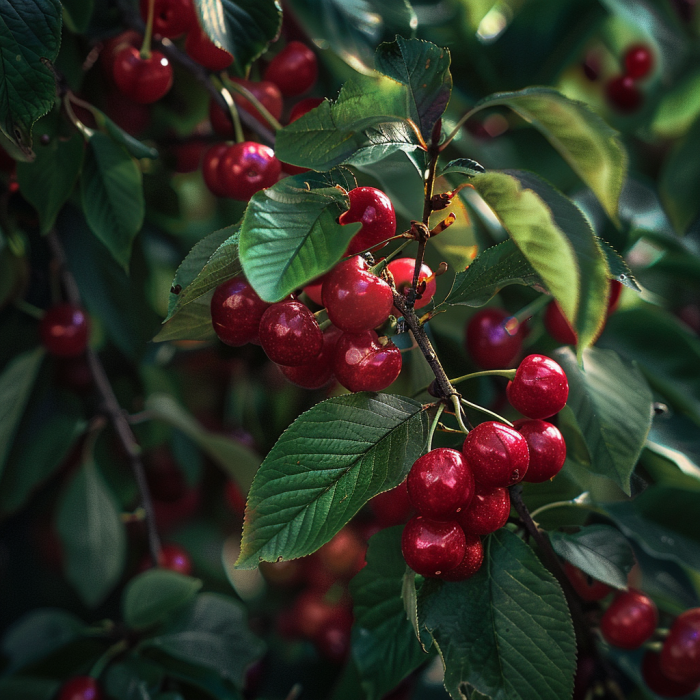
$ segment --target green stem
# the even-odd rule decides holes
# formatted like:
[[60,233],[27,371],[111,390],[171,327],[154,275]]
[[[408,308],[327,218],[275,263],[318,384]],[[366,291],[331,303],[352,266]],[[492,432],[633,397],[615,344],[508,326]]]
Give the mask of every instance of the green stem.
[[444,151],[454,138],[458,135],[460,130],[468,120],[472,116],[482,108],[476,107],[465,114],[458,122],[452,131],[447,138],[440,147],[440,152]]
[[128,649],[128,641],[124,639],[116,643],[106,650],[104,654],[98,659],[92,667],[89,673],[91,678],[98,679],[112,660]]
[[506,424],[512,428],[513,424],[509,421],[498,414],[487,409],[486,408],[462,398],[461,402],[463,405],[490,416],[496,418],[497,420]]
[[461,431],[465,434],[469,434],[469,429],[465,425],[462,416],[462,408],[460,402],[460,397],[456,394],[452,394],[450,398],[454,408],[456,418],[459,425]]
[[280,123],[248,89],[235,82],[225,79],[225,81],[230,88],[247,99],[270,125],[275,131],[282,129],[282,125]]
[[38,320],[42,319],[45,313],[43,310],[26,301],[22,299],[16,299],[13,303],[16,308],[34,318]]
[[[509,318],[514,318],[519,324],[535,315],[538,311],[548,304],[551,299],[549,295],[542,294],[536,299],[511,317]],[[511,319],[507,319],[506,323]]]
[[243,143],[245,139],[239,114],[238,109],[229,90],[224,87],[220,90],[222,95],[227,104],[229,113],[233,123],[236,143]]
[[589,503],[590,496],[588,492],[585,492],[576,498],[570,500],[553,502],[542,506],[531,513],[533,519],[540,514],[549,510],[561,507],[572,506],[583,507],[595,512],[602,512],[597,508]]
[[515,377],[516,371],[515,369],[508,369],[504,370],[494,370],[480,371],[461,376],[455,379],[450,379],[450,383],[454,385],[470,379],[486,376],[498,376],[507,378],[511,380]]
[[155,0],[149,0],[148,7],[148,13],[144,35],[144,37],[140,52],[140,57],[144,60],[150,59],[151,53],[151,44],[154,14],[154,10]]
[[444,404],[441,403],[438,407],[437,411],[432,423],[429,434],[427,443],[427,447],[426,451],[430,452],[432,448],[432,443],[433,437],[438,425],[441,416],[445,408]]

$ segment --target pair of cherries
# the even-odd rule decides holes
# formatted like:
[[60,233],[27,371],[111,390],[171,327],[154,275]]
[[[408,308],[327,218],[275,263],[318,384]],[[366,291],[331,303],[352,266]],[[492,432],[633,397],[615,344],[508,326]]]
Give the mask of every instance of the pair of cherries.
[[648,77],[654,68],[654,55],[649,47],[642,44],[636,44],[629,47],[624,54],[623,62],[625,69],[624,73],[611,79],[606,85],[605,89],[607,98],[611,105],[623,113],[632,113],[639,109],[643,101],[643,96],[637,85],[638,81]]

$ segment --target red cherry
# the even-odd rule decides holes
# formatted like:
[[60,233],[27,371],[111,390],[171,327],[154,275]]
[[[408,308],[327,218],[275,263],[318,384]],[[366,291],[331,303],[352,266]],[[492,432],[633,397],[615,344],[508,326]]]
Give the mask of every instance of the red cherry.
[[264,313],[261,319],[259,329],[260,342],[265,352],[272,361],[282,365],[293,367],[308,364],[318,357],[323,348],[323,336],[315,317],[307,307],[298,301],[286,300],[272,305]]
[[296,586],[302,581],[303,575],[303,566],[300,559],[291,561],[269,562],[260,562],[259,567],[266,581],[274,586],[283,588]]
[[370,272],[368,263],[360,256],[355,256],[340,263],[325,276],[322,288],[322,300],[332,323],[343,331],[357,333],[375,328],[385,322],[391,313],[393,305],[393,296],[391,288],[387,282]]
[[225,153],[229,150],[228,144],[215,144],[205,153],[202,164],[202,172],[205,183],[210,191],[217,197],[227,197],[227,192],[219,175],[219,166]]
[[637,649],[653,635],[658,621],[658,611],[652,600],[642,593],[630,588],[627,592],[617,594],[610,605],[601,618],[600,625],[601,632],[605,640],[614,647],[631,650]]
[[77,676],[70,679],[63,685],[59,694],[57,700],[100,700],[104,697],[95,678],[87,676]]
[[[175,38],[183,34],[192,26],[192,22],[198,22],[191,0],[154,0],[153,33],[168,38]],[[148,17],[149,0],[141,0],[140,7],[142,17],[145,23]]]
[[340,216],[339,221],[341,225],[352,223],[362,223],[362,228],[352,239],[346,251],[346,255],[353,255],[370,248],[377,250],[373,247],[396,234],[396,217],[394,208],[388,196],[382,191],[372,187],[360,187],[349,191],[350,208]]
[[684,683],[700,684],[700,608],[693,608],[678,616],[673,623],[668,636],[665,640],[660,655],[660,666],[665,676],[679,683]]
[[456,568],[462,561],[466,553],[466,537],[460,526],[455,521],[447,522],[437,521],[415,515],[406,525],[403,530],[401,547],[404,558],[409,567],[417,573],[427,577],[437,577],[442,573]]
[[48,309],[41,320],[39,330],[42,344],[49,354],[59,357],[76,357],[84,353],[88,343],[89,327],[88,317],[85,311],[81,308],[68,303],[62,303]]
[[318,550],[318,557],[324,568],[336,578],[349,580],[365,566],[365,555],[367,547],[356,532],[351,527],[345,526],[333,538]]
[[465,534],[486,535],[499,529],[505,525],[510,513],[510,498],[508,490],[503,487],[491,487],[475,482],[475,489],[474,496],[469,506],[463,509],[456,517],[457,521],[464,530]]
[[483,562],[484,553],[482,543],[479,537],[475,534],[465,533],[466,548],[465,555],[460,564],[455,568],[441,574],[439,578],[443,580],[452,582],[465,580],[473,576],[480,568]]
[[650,49],[645,45],[639,43],[628,48],[624,56],[624,64],[627,76],[635,80],[643,78],[649,75],[653,67],[654,61],[654,57]]
[[192,570],[192,565],[190,557],[187,551],[177,544],[170,543],[162,546],[160,555],[158,561],[159,567],[180,573],[188,576]]
[[556,426],[541,420],[528,420],[522,419],[514,422],[515,429],[522,434],[528,444],[529,458],[529,465],[524,480],[531,483],[540,483],[548,480],[557,475],[563,466],[566,456],[566,444],[562,435]]
[[291,123],[321,104],[325,100],[322,98],[306,98],[295,104],[290,113],[289,119],[289,123]]
[[368,391],[380,391],[393,383],[400,373],[402,365],[402,359],[400,351],[390,340],[380,341],[375,331],[369,330],[355,334],[343,333],[337,342],[333,363],[334,372],[340,384],[351,392]]
[[610,586],[591,577],[587,574],[567,561],[564,561],[564,570],[572,586],[578,595],[585,601],[597,601],[606,597],[612,590]]
[[245,513],[246,498],[238,485],[232,481],[227,481],[225,488],[225,499],[230,509],[238,516],[243,517]]
[[303,388],[310,389],[318,389],[329,383],[333,377],[332,363],[337,341],[342,332],[333,326],[329,326],[323,333],[323,347],[319,356],[309,363],[295,367],[280,366],[281,371],[289,381]]
[[326,622],[321,628],[315,636],[313,641],[319,654],[334,663],[342,663],[346,658],[350,649],[351,640],[352,620],[333,619]]
[[291,97],[299,95],[307,91],[315,84],[318,73],[318,66],[315,53],[306,45],[298,41],[291,41],[283,50],[272,59],[265,72],[264,79],[276,83],[284,97]]
[[241,201],[248,201],[255,193],[276,183],[281,172],[281,166],[272,149],[260,143],[247,141],[230,146],[221,158],[218,170],[218,175],[223,188],[226,192],[228,197]]
[[[400,258],[392,261],[388,264],[388,270],[392,273],[397,291],[402,294],[405,294],[407,289],[412,285],[416,259],[408,258]],[[436,291],[436,281],[434,277],[430,282],[426,284],[425,289],[415,303],[414,308],[419,309],[430,303]],[[428,265],[422,263],[419,275],[419,287],[421,281],[425,280],[433,276],[432,271]],[[400,311],[395,306],[393,313],[397,316],[401,315]]]
[[128,30],[108,40],[104,45],[100,53],[100,61],[105,77],[109,80],[113,80],[114,74],[114,61],[116,57],[124,48],[131,47],[140,47],[143,41],[142,35],[133,30]]
[[566,403],[569,391],[568,380],[562,368],[553,360],[545,356],[532,354],[523,359],[518,368],[514,379],[507,384],[507,395],[511,405],[527,417],[537,419],[544,419],[553,415],[562,409]]
[[[325,274],[313,281],[303,288],[304,293],[315,303],[320,306],[323,306],[322,295],[322,288],[325,278]],[[282,165],[286,167],[286,163]]]
[[661,655],[652,651],[647,651],[643,657],[641,666],[642,676],[646,684],[651,691],[663,697],[683,697],[697,690],[700,686],[700,682],[678,682],[669,678],[664,674],[661,659]]
[[424,455],[413,464],[407,479],[407,485],[410,499],[417,512],[421,515],[436,520],[453,520],[459,511],[468,507],[474,495],[474,475],[461,452],[448,448],[437,448]]
[[524,437],[514,429],[494,421],[487,421],[477,426],[468,433],[463,445],[463,454],[472,468],[476,481],[486,486],[495,487],[506,487],[517,483],[523,479],[528,469],[529,456],[527,443]]
[[331,602],[326,599],[324,592],[318,589],[307,591],[298,596],[292,610],[292,618],[295,622],[296,630],[300,635],[309,639],[314,639],[325,625],[333,621],[342,624],[352,625],[352,614],[345,601]]
[[505,328],[505,321],[510,317],[508,313],[501,309],[495,308],[487,308],[478,312],[471,317],[467,325],[465,338],[466,348],[471,358],[478,367],[485,369],[498,369],[510,367],[521,352],[522,344],[522,336],[520,329],[512,336]]
[[544,317],[544,324],[547,331],[557,342],[568,345],[573,345],[577,344],[577,335],[563,314],[560,307],[556,301],[552,300],[546,307]]
[[260,322],[264,313],[271,305],[261,299],[249,284],[242,277],[235,277],[223,283],[216,288],[210,304],[213,328],[220,340],[228,345],[236,347],[259,341],[258,335]]
[[369,505],[375,516],[377,522],[380,527],[384,528],[404,523],[414,514],[413,507],[407,489],[407,482],[406,480],[391,490],[379,494],[369,501]]
[[642,94],[637,87],[633,78],[628,75],[622,75],[612,79],[607,83],[605,88],[608,101],[619,111],[625,113],[631,113],[638,110],[642,103]]
[[185,51],[191,58],[204,67],[212,71],[222,71],[229,67],[234,60],[232,55],[225,50],[218,47],[210,40],[208,36],[201,27],[195,26],[187,35],[185,46]]
[[173,82],[173,71],[168,59],[159,51],[152,51],[148,58],[142,58],[139,50],[135,47],[131,46],[123,49],[116,55],[114,62],[114,80],[119,90],[127,97],[137,103],[146,104],[154,102],[161,98],[171,89]]
[[[268,81],[256,82],[232,77],[232,81],[249,90],[268,111],[279,121],[283,110],[283,97],[275,84]],[[221,136],[228,138],[233,138],[235,134],[233,124],[227,111],[224,110],[212,99],[209,106],[209,117],[214,131]],[[237,107],[252,115],[264,126],[269,127],[267,120],[261,115],[251,102],[241,95],[234,93],[233,98]]]
[[616,280],[610,280],[610,285],[608,299],[608,303],[607,314],[608,316],[615,312],[618,306],[623,287],[622,283]]

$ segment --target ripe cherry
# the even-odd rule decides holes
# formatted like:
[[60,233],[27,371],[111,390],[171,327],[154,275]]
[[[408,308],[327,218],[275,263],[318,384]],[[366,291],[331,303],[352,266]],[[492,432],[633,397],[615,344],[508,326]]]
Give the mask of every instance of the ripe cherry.
[[515,378],[507,384],[507,395],[511,405],[527,417],[535,419],[544,419],[550,417],[562,409],[566,403],[568,396],[569,389],[567,377],[562,368],[553,360],[545,356],[532,354],[524,358],[517,369]]
[[601,618],[600,625],[601,632],[605,640],[610,644],[619,648],[631,650],[639,648],[643,644],[653,635],[658,621],[658,611],[652,600],[642,593],[632,588],[625,592],[617,594],[610,605]]
[[112,38],[105,42],[100,53],[100,63],[105,77],[109,80],[113,80],[114,76],[114,61],[116,57],[124,48],[131,47],[140,47],[143,40],[142,35],[133,30],[127,30]]
[[653,54],[648,46],[641,44],[636,44],[629,47],[625,53],[624,58],[624,65],[627,76],[635,80],[638,80],[649,75],[654,65],[654,58]]
[[473,576],[480,568],[483,562],[484,553],[482,543],[479,537],[475,534],[465,533],[465,540],[466,544],[464,557],[458,566],[443,573],[439,577],[440,579],[452,582],[465,580]]
[[[387,267],[392,274],[394,278],[395,287],[400,294],[405,294],[408,289],[412,285],[416,259],[408,258],[399,258],[390,262]],[[430,303],[436,291],[436,282],[431,269],[428,265],[422,263],[419,275],[419,283],[429,278],[434,277],[426,285],[419,298],[416,298],[414,308],[419,309]],[[395,306],[393,313],[398,316],[402,315]]]
[[407,479],[391,490],[379,494],[369,501],[369,505],[375,516],[376,521],[380,527],[384,528],[404,523],[414,514],[413,507],[408,494],[407,485]]
[[642,676],[646,684],[651,691],[663,697],[683,697],[692,693],[700,687],[700,681],[692,682],[678,682],[666,676],[663,671],[661,655],[652,651],[647,651],[643,657],[641,666]]
[[409,567],[417,573],[427,577],[436,577],[443,573],[456,568],[462,561],[466,553],[466,537],[460,526],[455,521],[447,522],[433,520],[420,516],[414,516],[406,525],[403,530],[401,547],[404,558]]
[[295,104],[290,113],[289,119],[289,123],[294,122],[302,116],[321,104],[325,100],[322,98],[312,98],[314,97],[301,100]]
[[461,452],[448,448],[437,448],[420,457],[412,466],[407,479],[409,497],[418,514],[436,520],[454,520],[458,512],[469,506],[474,494],[474,477],[471,469]]
[[[168,38],[175,38],[185,33],[197,19],[192,0],[154,0],[153,33]],[[149,0],[140,0],[140,7],[142,19],[146,22],[148,17]]]
[[89,330],[88,316],[83,309],[68,303],[62,303],[48,309],[41,320],[39,330],[42,344],[49,354],[62,358],[75,357],[83,354],[87,346]]
[[522,344],[522,337],[520,329],[512,336],[505,328],[505,321],[509,318],[509,314],[504,310],[492,307],[481,310],[472,316],[467,324],[465,340],[468,353],[477,366],[484,369],[497,369],[509,367],[516,359],[521,352]]
[[246,504],[246,497],[241,489],[236,482],[230,480],[226,482],[224,494],[226,502],[231,511],[240,517],[244,517]]
[[544,324],[547,331],[557,342],[568,345],[573,345],[577,344],[577,335],[563,314],[560,307],[556,301],[552,300],[546,307],[544,315]]
[[304,293],[316,304],[323,307],[322,294],[322,288],[325,278],[325,274],[309,283],[306,287],[303,288]]
[[529,465],[524,480],[531,483],[541,483],[554,477],[562,469],[566,456],[566,444],[562,435],[556,426],[541,420],[528,420],[522,419],[514,422],[515,429],[522,434],[528,444],[529,458]]
[[149,58],[142,58],[139,49],[131,45],[122,49],[116,56],[114,60],[114,79],[117,86],[124,95],[135,102],[142,104],[152,103],[164,96],[171,89],[173,82],[173,71],[168,59],[159,51],[151,51]]
[[476,482],[474,495],[470,505],[462,510],[456,517],[457,521],[467,534],[480,535],[486,535],[499,529],[506,524],[510,513],[510,498],[508,490],[503,487],[489,487]]
[[567,561],[564,561],[564,570],[566,575],[577,594],[585,601],[597,601],[606,597],[612,590],[610,586],[591,577],[580,569]]
[[329,383],[333,377],[333,370],[332,363],[337,341],[342,332],[332,325],[323,332],[323,347],[319,356],[307,364],[294,367],[280,366],[281,371],[289,381],[303,388],[310,389],[318,389]]
[[358,334],[343,333],[337,342],[333,363],[334,372],[339,383],[351,392],[368,391],[380,391],[392,384],[401,372],[402,362],[401,351],[388,339],[379,339],[375,331],[369,330]]
[[276,183],[281,172],[281,166],[272,149],[260,143],[247,141],[230,146],[221,158],[218,169],[218,173],[222,186],[228,197],[241,201],[248,201],[255,193]]
[[494,421],[486,421],[471,430],[464,441],[463,454],[473,470],[476,481],[486,486],[495,487],[507,487],[521,481],[527,472],[529,459],[527,443],[524,437],[514,429]]
[[393,305],[393,296],[391,288],[387,282],[372,273],[367,262],[360,256],[355,256],[340,263],[325,276],[322,288],[322,300],[331,321],[335,326],[346,332],[357,333],[375,328],[385,322],[391,313]]
[[388,196],[382,191],[372,187],[359,187],[349,191],[350,208],[340,216],[339,221],[341,225],[352,223],[362,223],[362,228],[352,239],[346,251],[346,255],[353,255],[370,248],[376,250],[375,246],[385,240],[392,237],[396,234],[396,214],[392,203]]
[[610,80],[606,85],[605,89],[607,98],[611,105],[619,111],[623,113],[631,113],[637,111],[642,103],[642,94],[637,87],[633,78],[628,75],[622,75]]
[[331,602],[325,595],[323,591],[317,589],[306,591],[299,595],[294,604],[292,612],[292,618],[296,624],[296,630],[300,635],[309,639],[314,639],[325,625],[332,621],[342,624],[352,625],[352,614],[345,600]]
[[169,543],[162,546],[159,558],[158,559],[159,567],[186,575],[190,574],[192,570],[192,565],[190,557],[187,551],[179,545],[173,543]]
[[693,608],[678,616],[671,626],[669,634],[664,641],[660,657],[660,666],[665,676],[679,683],[687,683],[700,684],[700,608]]
[[195,26],[187,35],[185,46],[185,51],[191,58],[204,67],[212,71],[222,71],[229,67],[233,61],[233,56],[225,50],[218,47],[210,40],[208,36],[201,27]]
[[333,538],[318,550],[318,557],[324,568],[336,578],[349,580],[365,566],[365,555],[367,546],[353,528],[346,526],[339,531]]
[[292,367],[308,364],[318,357],[323,348],[323,336],[315,317],[307,307],[298,301],[286,300],[272,305],[264,313],[260,321],[259,336],[263,349],[271,360],[279,364]]
[[265,80],[271,81],[277,85],[285,97],[291,97],[299,95],[307,91],[315,84],[318,73],[318,66],[316,56],[309,47],[298,41],[291,41],[282,51],[273,58],[266,70],[264,76]]
[[217,197],[227,197],[227,192],[219,175],[219,166],[225,153],[229,150],[229,145],[222,143],[213,146],[205,153],[202,164],[202,173],[205,183],[210,191]]
[[100,700],[104,697],[96,679],[88,676],[77,676],[68,680],[62,687],[58,696],[57,700]]
[[313,640],[316,648],[320,655],[334,663],[342,663],[346,658],[350,650],[351,641],[352,619],[331,619],[323,624],[321,628],[315,636]]
[[263,315],[270,305],[262,300],[248,283],[242,277],[235,277],[223,283],[216,288],[210,304],[213,328],[220,340],[226,344],[235,347],[259,341],[258,335],[260,323]]

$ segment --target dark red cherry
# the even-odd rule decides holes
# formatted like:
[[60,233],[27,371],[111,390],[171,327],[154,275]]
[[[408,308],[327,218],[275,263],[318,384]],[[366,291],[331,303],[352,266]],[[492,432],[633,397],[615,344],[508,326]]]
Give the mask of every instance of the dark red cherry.
[[193,141],[174,145],[170,151],[175,160],[174,171],[178,173],[185,173],[196,172],[199,168],[204,154],[208,149],[208,144],[203,141]]
[[462,560],[458,566],[443,573],[439,577],[440,579],[452,582],[465,580],[473,576],[480,568],[483,562],[484,553],[482,544],[480,539],[476,534],[465,533],[465,554]]
[[546,307],[544,317],[544,324],[547,331],[557,342],[568,345],[573,345],[577,344],[577,335],[570,325],[568,321],[564,316],[558,303],[553,299]]
[[289,381],[303,388],[310,389],[318,389],[328,384],[333,377],[332,362],[337,341],[342,332],[331,324],[323,333],[323,347],[319,356],[309,363],[295,367],[280,366],[281,371]]
[[202,173],[205,183],[210,191],[217,197],[227,197],[227,192],[219,175],[219,166],[225,153],[229,150],[229,145],[221,143],[213,146],[205,153],[202,164]]
[[190,574],[192,570],[192,565],[190,557],[187,551],[177,544],[169,543],[162,546],[160,555],[158,560],[160,569],[162,568],[186,575]]
[[[392,261],[388,264],[388,270],[392,273],[397,291],[401,294],[405,294],[408,289],[412,285],[416,259],[408,258],[400,258]],[[414,308],[419,309],[430,303],[436,291],[436,281],[433,275],[432,271],[428,265],[422,263],[419,275],[419,283],[427,279],[432,277],[431,281],[427,283],[419,298],[417,296]],[[400,311],[395,306],[393,312],[397,316],[401,315]]]
[[[153,33],[168,38],[176,38],[189,30],[193,22],[198,22],[192,0],[154,0]],[[140,0],[140,8],[142,17],[145,23],[148,17],[149,0]]]
[[352,620],[332,619],[323,624],[313,640],[318,653],[323,657],[336,664],[342,663],[347,657],[350,650],[352,625]]
[[49,354],[62,358],[76,357],[84,353],[88,343],[89,327],[88,317],[85,311],[81,308],[68,303],[62,303],[48,309],[41,320],[39,330],[42,344]]
[[510,367],[515,361],[521,351],[522,345],[522,334],[519,328],[512,336],[505,328],[505,322],[510,316],[507,312],[501,309],[491,307],[481,310],[471,317],[466,327],[465,343],[468,353],[477,366],[484,369],[500,369]]
[[649,689],[654,693],[663,697],[683,697],[692,693],[700,687],[700,681],[696,682],[678,682],[669,678],[664,674],[661,662],[661,655],[652,651],[647,651],[642,659],[641,670],[643,679]]
[[116,56],[114,60],[114,80],[119,90],[127,97],[137,103],[146,104],[154,102],[161,98],[171,89],[173,82],[173,71],[168,59],[159,51],[151,51],[149,58],[142,58],[139,49],[131,45],[122,49]]
[[617,280],[610,280],[610,285],[608,299],[607,315],[614,313],[618,306],[622,291],[623,285]]
[[230,146],[221,158],[218,170],[218,176],[228,197],[241,201],[248,201],[255,193],[276,183],[281,172],[281,166],[272,149],[262,144],[255,142],[248,141]]
[[550,423],[540,420],[530,420],[522,419],[514,422],[515,429],[522,434],[528,444],[529,458],[529,465],[524,480],[531,483],[540,483],[548,480],[557,475],[563,466],[566,456],[566,444],[562,435],[558,428]]
[[499,529],[505,525],[510,513],[510,498],[508,490],[503,487],[491,487],[475,482],[475,490],[473,498],[469,506],[461,511],[456,517],[457,521],[467,534],[486,535]]
[[486,486],[495,487],[508,487],[522,480],[527,472],[529,459],[527,443],[524,437],[514,429],[496,421],[488,421],[477,426],[467,434],[463,447],[464,456],[472,468],[476,481]]
[[553,360],[545,356],[532,354],[523,359],[518,368],[514,379],[507,384],[507,395],[511,405],[527,417],[535,419],[544,419],[550,417],[562,409],[566,403],[569,391],[568,380],[562,368]]
[[382,191],[372,187],[360,187],[349,191],[350,208],[340,216],[339,221],[341,225],[352,223],[361,223],[363,228],[353,237],[346,251],[346,255],[353,255],[370,248],[376,250],[375,246],[383,241],[396,235],[396,217],[394,208],[388,196]]
[[264,351],[273,362],[291,367],[307,364],[319,356],[323,347],[323,336],[315,317],[307,307],[300,302],[292,300],[286,300],[272,305],[266,310],[261,319],[259,329],[259,338]]
[[199,26],[195,26],[188,32],[185,44],[185,51],[191,58],[204,67],[212,71],[222,71],[229,67],[233,61],[233,56],[225,50],[218,47],[210,40],[208,36]]
[[294,122],[302,116],[321,104],[325,100],[322,98],[312,98],[314,97],[301,100],[295,104],[290,113],[289,119],[289,123]]
[[249,284],[242,277],[235,277],[223,283],[216,288],[210,304],[213,328],[220,340],[228,345],[236,347],[252,342],[259,342],[258,334],[260,322],[264,313],[271,305],[261,299]]
[[303,290],[310,299],[319,306],[323,306],[322,295],[322,288],[325,278],[325,274],[309,283]]
[[652,600],[642,593],[632,588],[625,592],[617,594],[610,605],[601,618],[600,627],[603,638],[611,645],[619,648],[631,650],[641,647],[654,633],[658,620],[658,611]]
[[70,679],[62,686],[59,694],[57,700],[101,700],[104,696],[100,689],[96,679],[88,676],[77,676]]
[[393,305],[393,293],[388,283],[370,271],[368,263],[360,256],[355,256],[340,263],[325,276],[322,288],[322,300],[331,321],[335,326],[346,332],[357,333],[375,328],[385,322],[391,313]]
[[460,526],[455,521],[447,522],[433,520],[420,516],[415,516],[405,525],[402,536],[402,552],[407,565],[417,573],[427,577],[437,577],[442,573],[456,568],[462,561],[466,553],[466,537]]
[[369,330],[358,334],[343,333],[337,342],[333,363],[334,372],[339,383],[351,392],[370,391],[380,391],[394,382],[401,372],[402,362],[401,351],[388,339],[384,338],[380,341],[375,331]]
[[611,105],[619,111],[623,113],[631,113],[637,111],[642,103],[642,94],[636,85],[634,79],[628,75],[622,75],[610,80],[606,85],[605,89],[607,98]]
[[384,528],[404,523],[414,514],[414,510],[408,494],[407,483],[405,479],[401,484],[390,490],[379,494],[369,501],[369,505],[375,516],[377,524],[382,528]]
[[654,65],[654,57],[652,51],[648,46],[641,44],[635,44],[627,49],[624,56],[624,65],[627,76],[635,80],[638,80],[649,75]]
[[660,661],[660,666],[665,676],[679,683],[700,684],[700,608],[694,608],[684,612],[675,619],[663,644]]
[[587,574],[567,561],[564,561],[564,570],[566,575],[577,594],[585,601],[597,601],[606,597],[612,590],[610,586],[591,577]]
[[283,50],[272,59],[265,72],[264,79],[276,84],[285,97],[291,97],[299,95],[307,91],[315,84],[318,73],[318,67],[315,53],[306,45],[298,41],[290,41]]

